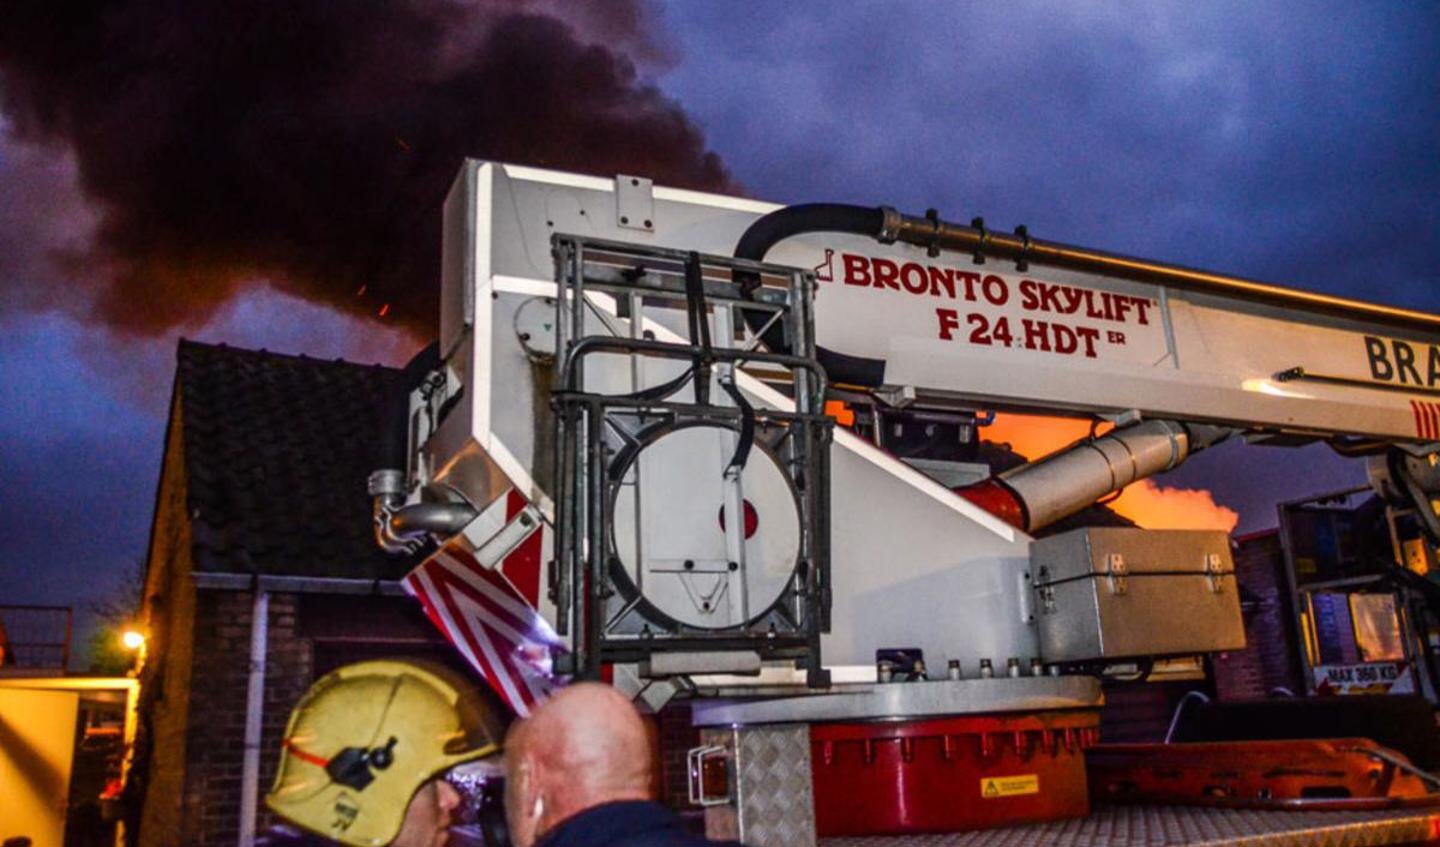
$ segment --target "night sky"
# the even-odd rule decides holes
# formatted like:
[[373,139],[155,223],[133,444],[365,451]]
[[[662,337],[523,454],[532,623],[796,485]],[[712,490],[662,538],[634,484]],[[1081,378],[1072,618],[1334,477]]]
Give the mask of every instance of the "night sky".
[[[304,3],[265,3],[278,18],[246,28],[183,3],[148,4],[146,16],[126,15],[126,2],[74,4],[78,21],[50,21],[46,4],[14,3],[0,18],[0,601],[85,605],[114,591],[145,554],[177,337],[398,365],[420,346],[435,293],[404,279],[431,279],[433,198],[463,153],[606,173],[623,170],[785,202],[828,201],[885,204],[1008,229],[1023,222],[1038,236],[1348,296],[1440,312],[1440,3],[844,3],[693,2],[600,4],[578,15],[566,2],[432,2],[395,15],[327,15]],[[1363,468],[1316,446],[1293,452],[1233,445],[1198,456],[1164,483],[1205,489],[1240,514],[1239,532],[1274,525],[1274,502],[1362,482]],[[270,39],[311,39],[316,50],[263,49]]]

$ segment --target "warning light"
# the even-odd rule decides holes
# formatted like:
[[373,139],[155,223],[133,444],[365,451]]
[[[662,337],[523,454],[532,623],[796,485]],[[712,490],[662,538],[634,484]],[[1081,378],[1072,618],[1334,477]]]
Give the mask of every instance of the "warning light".
[[827,400],[824,405],[824,414],[835,419],[842,426],[849,427],[855,424],[855,413],[844,401],[832,400]]

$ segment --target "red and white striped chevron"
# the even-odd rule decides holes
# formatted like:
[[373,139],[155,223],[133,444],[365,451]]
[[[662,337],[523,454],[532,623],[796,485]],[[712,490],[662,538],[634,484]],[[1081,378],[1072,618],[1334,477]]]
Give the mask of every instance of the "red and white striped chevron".
[[[484,566],[459,538],[446,544],[402,580],[403,587],[420,601],[428,617],[517,714],[526,717],[557,686],[551,676],[551,651],[562,644],[539,610],[541,561],[549,528],[542,521],[493,568]],[[526,505],[525,499],[513,489],[503,499],[506,520],[514,518]]]

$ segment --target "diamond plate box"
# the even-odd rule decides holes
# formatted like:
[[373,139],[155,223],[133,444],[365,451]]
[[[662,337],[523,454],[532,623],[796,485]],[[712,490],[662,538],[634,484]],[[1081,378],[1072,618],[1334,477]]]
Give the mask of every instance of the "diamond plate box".
[[817,843],[811,775],[811,748],[808,724],[781,724],[701,730],[701,743],[707,746],[725,748],[725,755],[729,760],[729,803],[707,806],[705,813],[707,837],[716,840],[731,840],[762,847],[812,847]]

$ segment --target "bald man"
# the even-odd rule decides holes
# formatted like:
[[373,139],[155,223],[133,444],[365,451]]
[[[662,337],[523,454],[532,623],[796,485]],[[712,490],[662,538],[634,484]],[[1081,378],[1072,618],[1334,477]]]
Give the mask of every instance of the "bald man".
[[562,690],[525,720],[512,726],[505,742],[506,774],[506,815],[514,847],[701,847],[711,843],[688,833],[678,815],[653,801],[654,758],[649,731],[633,705],[613,688],[597,683],[579,683]]

